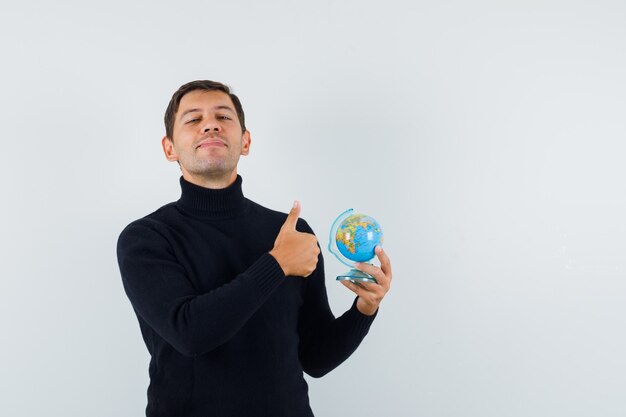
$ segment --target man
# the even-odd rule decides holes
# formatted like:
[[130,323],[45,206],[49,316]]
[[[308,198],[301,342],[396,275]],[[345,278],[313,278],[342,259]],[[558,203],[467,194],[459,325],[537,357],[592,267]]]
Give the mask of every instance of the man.
[[321,377],[349,357],[367,333],[391,281],[391,265],[381,247],[376,250],[382,268],[362,264],[358,268],[374,276],[378,283],[358,285],[348,281],[342,283],[357,294],[353,307],[335,319],[328,305],[321,252],[311,229],[299,216],[301,206],[296,202],[288,215],[265,208],[245,198],[242,192],[242,179],[237,173],[238,158],[249,153],[251,140],[240,101],[225,85],[211,81],[195,81],[184,85],[173,95],[165,114],[166,134],[161,143],[167,160],[179,162],[181,172],[181,198],[128,225],[119,236],[117,254],[124,287],[139,321],[141,331],[150,355],[147,417],[212,416],[254,417],[259,416],[312,416],[303,371],[314,377]]

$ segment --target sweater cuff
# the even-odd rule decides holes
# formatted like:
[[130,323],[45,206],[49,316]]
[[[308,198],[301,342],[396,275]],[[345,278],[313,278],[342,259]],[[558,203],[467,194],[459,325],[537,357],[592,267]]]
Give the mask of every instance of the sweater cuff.
[[251,265],[245,273],[253,278],[256,282],[263,297],[267,297],[278,288],[283,281],[285,277],[282,269],[274,257],[268,253],[264,253],[257,261]]
[[358,296],[357,296],[348,312],[352,320],[353,325],[352,329],[355,334],[365,336],[368,332],[370,327],[378,313],[380,306],[373,315],[369,316],[362,313],[358,310],[357,305]]

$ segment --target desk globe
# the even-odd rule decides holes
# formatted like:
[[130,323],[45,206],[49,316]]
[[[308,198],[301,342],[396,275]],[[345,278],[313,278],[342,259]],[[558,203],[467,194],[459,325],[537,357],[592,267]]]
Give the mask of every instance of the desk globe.
[[368,274],[356,269],[354,264],[357,262],[367,262],[375,257],[375,246],[382,246],[383,238],[383,232],[381,227],[377,221],[369,215],[361,214],[355,214],[353,209],[348,209],[337,217],[332,224],[329,239],[329,251],[341,262],[351,268],[348,272],[337,276],[336,280],[349,280],[353,282],[376,282],[375,278]]

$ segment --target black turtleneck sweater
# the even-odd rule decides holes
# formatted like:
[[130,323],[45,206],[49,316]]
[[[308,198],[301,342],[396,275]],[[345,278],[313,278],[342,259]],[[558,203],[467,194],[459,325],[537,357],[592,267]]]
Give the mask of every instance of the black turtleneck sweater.
[[[287,214],[266,209],[244,197],[241,176],[227,189],[213,190],[194,185],[181,178],[182,198],[128,225],[120,235],[117,248],[118,261],[125,290],[137,316],[143,337],[150,354],[148,400],[146,415],[150,417],[223,416],[254,417],[258,416],[287,417],[312,416],[303,371],[314,377],[321,377],[347,359],[365,336],[374,318],[360,314],[355,304],[337,319],[330,310],[325,287],[323,263],[321,255],[315,272],[307,278],[286,276],[277,262],[269,253]],[[313,233],[306,222],[300,218],[297,225],[299,231]]]

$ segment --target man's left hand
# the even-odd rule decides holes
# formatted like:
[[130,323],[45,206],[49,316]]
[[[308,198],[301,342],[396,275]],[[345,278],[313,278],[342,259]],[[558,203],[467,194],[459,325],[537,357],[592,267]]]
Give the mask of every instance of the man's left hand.
[[390,288],[392,277],[391,264],[389,258],[381,247],[377,245],[375,252],[380,262],[380,267],[365,263],[357,263],[355,268],[374,277],[377,282],[361,282],[355,283],[349,280],[341,281],[342,284],[358,295],[357,308],[362,314],[370,316],[376,312],[382,300]]

